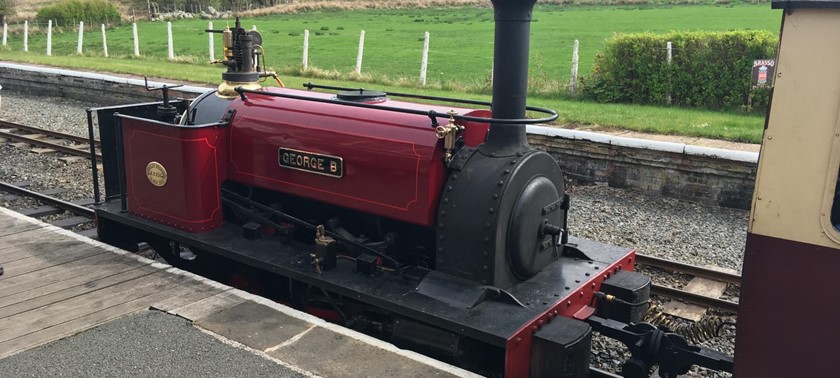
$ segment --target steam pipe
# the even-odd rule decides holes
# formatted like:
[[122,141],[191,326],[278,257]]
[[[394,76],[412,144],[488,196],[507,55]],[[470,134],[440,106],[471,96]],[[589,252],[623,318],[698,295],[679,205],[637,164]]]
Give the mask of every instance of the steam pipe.
[[[492,113],[494,118],[505,119],[521,119],[525,117],[528,75],[529,39],[532,10],[537,0],[492,0],[495,14],[495,34]],[[496,123],[491,123],[488,139],[480,148],[481,152],[487,155],[507,156],[530,149],[524,124],[507,125]]]

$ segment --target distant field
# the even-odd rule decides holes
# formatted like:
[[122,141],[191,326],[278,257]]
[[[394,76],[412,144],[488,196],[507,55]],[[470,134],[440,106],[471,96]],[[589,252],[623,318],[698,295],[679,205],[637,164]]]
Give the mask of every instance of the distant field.
[[[354,69],[360,29],[366,31],[363,72],[378,76],[416,78],[419,74],[423,31],[431,32],[431,47],[428,76],[430,81],[480,83],[488,79],[492,62],[493,36],[493,14],[490,8],[442,8],[436,9],[392,10],[323,11],[244,19],[247,29],[254,25],[264,34],[268,65],[276,69],[300,66],[304,28],[310,31],[310,66],[346,73]],[[569,77],[573,39],[580,40],[580,72],[584,74],[590,71],[595,54],[603,48],[604,40],[614,33],[652,32],[662,33],[674,30],[715,30],[754,29],[778,32],[781,13],[770,9],[768,4],[754,5],[717,6],[709,5],[656,7],[652,6],[616,6],[566,7],[554,5],[538,5],[534,13],[531,47],[531,77],[536,80],[565,82]],[[173,23],[176,56],[199,62],[206,61],[208,54],[206,20],[180,20]],[[167,57],[166,24],[159,22],[138,24],[141,54],[148,56]],[[133,51],[130,24],[108,30],[108,46],[110,57],[128,57]],[[65,27],[53,35],[53,55],[71,55],[76,52],[76,29]],[[97,28],[85,33],[84,50],[86,55],[101,54],[101,34]],[[46,47],[45,27],[41,25],[40,34],[30,35],[29,44],[30,54],[44,54]],[[22,50],[22,35],[9,35],[9,50]],[[216,36],[216,57],[221,57],[221,38]],[[216,28],[224,27],[225,20],[213,20]]]

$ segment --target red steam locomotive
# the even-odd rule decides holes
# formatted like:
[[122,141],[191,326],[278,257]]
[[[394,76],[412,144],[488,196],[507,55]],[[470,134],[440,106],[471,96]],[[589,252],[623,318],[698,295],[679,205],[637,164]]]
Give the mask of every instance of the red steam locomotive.
[[[97,207],[99,238],[128,249],[146,241],[170,263],[260,292],[290,305],[486,375],[516,377],[607,375],[589,367],[592,329],[630,344],[633,357],[624,365],[625,376],[648,376],[655,363],[663,376],[674,376],[695,363],[732,371],[732,358],[690,346],[679,336],[640,322],[649,296],[650,279],[633,271],[635,251],[570,237],[566,223],[569,204],[561,171],[552,156],[527,144],[525,124],[555,120],[556,112],[526,106],[528,41],[533,0],[494,0],[496,24],[493,103],[311,85],[304,90],[260,87],[259,79],[274,75],[258,65],[262,35],[239,27],[224,30],[225,56],[222,85],[190,102],[169,99],[166,87],[163,102],[96,109],[104,158],[105,198]],[[392,100],[396,97],[461,104],[457,107]],[[542,119],[525,119],[526,110],[544,114]]]

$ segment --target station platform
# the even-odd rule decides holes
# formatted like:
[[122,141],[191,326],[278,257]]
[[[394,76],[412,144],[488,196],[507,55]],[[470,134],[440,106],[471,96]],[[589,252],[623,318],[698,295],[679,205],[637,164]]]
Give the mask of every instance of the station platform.
[[271,301],[172,267],[149,260],[0,207],[0,262],[5,272],[0,278],[0,373],[4,376],[216,376],[344,377],[471,377],[475,374],[342,327]]

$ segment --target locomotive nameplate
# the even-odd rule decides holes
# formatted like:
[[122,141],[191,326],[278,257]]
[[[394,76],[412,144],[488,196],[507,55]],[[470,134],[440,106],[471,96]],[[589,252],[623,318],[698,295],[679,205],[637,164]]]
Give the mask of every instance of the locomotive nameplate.
[[340,157],[309,152],[285,148],[280,147],[278,151],[278,162],[281,167],[303,171],[338,178],[343,177],[343,159]]
[[146,175],[148,179],[154,186],[161,187],[165,185],[167,181],[168,177],[166,169],[159,163],[155,161],[152,161],[147,164],[145,171]]

